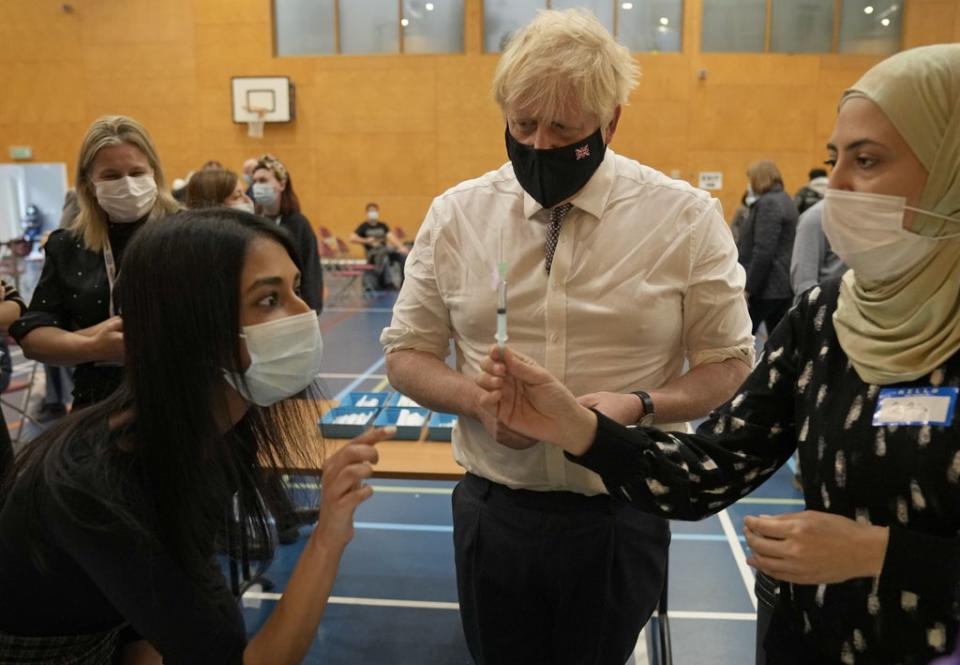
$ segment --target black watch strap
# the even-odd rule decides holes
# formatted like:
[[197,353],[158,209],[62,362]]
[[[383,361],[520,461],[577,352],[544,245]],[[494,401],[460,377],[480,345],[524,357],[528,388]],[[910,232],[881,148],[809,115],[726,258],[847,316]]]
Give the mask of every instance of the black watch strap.
[[646,426],[650,426],[654,424],[655,420],[655,409],[653,401],[649,394],[644,391],[634,391],[632,394],[636,395],[641,400],[643,407],[643,414],[638,422],[639,425]]

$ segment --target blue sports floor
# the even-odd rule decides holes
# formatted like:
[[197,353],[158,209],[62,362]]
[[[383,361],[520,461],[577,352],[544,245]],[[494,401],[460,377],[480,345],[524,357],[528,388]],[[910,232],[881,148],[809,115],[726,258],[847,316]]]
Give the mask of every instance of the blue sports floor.
[[[470,662],[459,622],[452,541],[451,482],[374,480],[375,495],[358,509],[355,536],[344,557],[331,602],[324,617],[307,662],[328,665],[380,665],[465,664]],[[744,515],[803,510],[801,495],[792,486],[790,469],[784,468],[759,491],[721,514],[699,523],[674,522],[670,558],[669,605],[675,665],[746,664],[754,661],[755,606],[752,597],[752,572],[746,565],[741,533]],[[365,299],[353,298],[327,307],[321,319],[325,342],[325,382],[328,395],[335,396],[353,390],[388,389],[378,339],[380,330],[389,323],[393,293]],[[254,632],[269,614],[309,534],[306,526],[297,544],[283,546],[267,574],[277,587],[269,593],[249,592],[244,600],[248,629]],[[290,479],[297,489],[310,489],[310,479]],[[637,662],[646,663],[640,647]]]

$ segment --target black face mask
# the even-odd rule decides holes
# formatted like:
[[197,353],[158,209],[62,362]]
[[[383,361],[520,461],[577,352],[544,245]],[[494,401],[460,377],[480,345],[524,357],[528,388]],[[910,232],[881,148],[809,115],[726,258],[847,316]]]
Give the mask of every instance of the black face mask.
[[601,129],[585,139],[563,147],[551,149],[536,149],[518,142],[507,128],[505,133],[507,152],[517,178],[523,189],[545,208],[551,208],[575,194],[586,185],[603,160],[606,148]]

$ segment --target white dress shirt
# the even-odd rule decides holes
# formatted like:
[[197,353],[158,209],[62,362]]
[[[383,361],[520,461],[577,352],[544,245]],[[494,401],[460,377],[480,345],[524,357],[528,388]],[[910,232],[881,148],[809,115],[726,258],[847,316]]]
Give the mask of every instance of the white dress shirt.
[[[753,344],[750,321],[743,295],[745,277],[718,201],[703,191],[607,150],[602,163],[586,186],[570,200],[574,207],[563,222],[550,274],[545,273],[544,247],[549,213],[522,189],[509,162],[497,170],[455,186],[434,200],[405,265],[405,280],[393,311],[392,323],[380,336],[386,353],[410,349],[447,357],[451,337],[455,342],[457,371],[474,378],[496,335],[496,267],[501,241],[508,268],[508,344],[538,361],[576,395],[599,391],[625,392],[656,389],[680,376],[686,359],[691,367],[736,358],[753,366]],[[469,472],[513,488],[572,491],[588,495],[606,492],[598,475],[566,459],[558,447],[541,443],[527,450],[514,450],[493,441],[479,421],[462,416],[453,434],[454,459]],[[665,429],[683,429],[685,424],[659,424]]]

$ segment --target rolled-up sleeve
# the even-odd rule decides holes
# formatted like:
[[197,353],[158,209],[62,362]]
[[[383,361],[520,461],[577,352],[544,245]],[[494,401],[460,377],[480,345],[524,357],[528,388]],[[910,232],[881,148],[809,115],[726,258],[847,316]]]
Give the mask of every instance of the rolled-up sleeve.
[[684,334],[688,360],[691,367],[720,362],[732,358],[739,359],[752,368],[754,360],[754,349],[750,320],[744,295],[745,273],[737,260],[737,250],[716,202],[712,202],[696,222],[691,243],[691,262],[689,283],[683,298]]
[[434,259],[439,230],[435,201],[417,235],[414,246],[406,261],[404,282],[393,310],[391,324],[382,331],[380,341],[386,354],[402,350],[416,350],[430,353],[442,359],[449,354],[449,342],[453,334],[449,311],[444,301],[438,283]]

